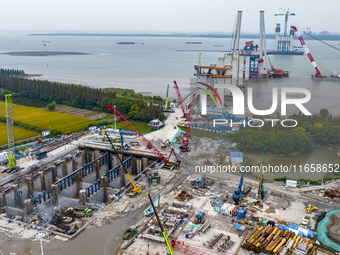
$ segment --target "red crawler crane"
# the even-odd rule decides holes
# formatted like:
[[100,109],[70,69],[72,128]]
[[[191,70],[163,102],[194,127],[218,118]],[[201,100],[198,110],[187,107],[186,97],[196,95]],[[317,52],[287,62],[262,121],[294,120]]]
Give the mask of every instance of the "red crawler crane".
[[115,115],[119,117],[121,122],[128,128],[132,128],[135,133],[135,136],[145,145],[147,149],[151,151],[158,159],[166,164],[169,162],[171,155],[173,151],[173,149],[172,147],[168,158],[164,157],[164,155],[148,140],[127,120],[127,116],[126,118],[123,113],[122,113],[115,107],[111,104],[105,106]]
[[315,69],[316,71],[315,77],[319,78],[323,78],[323,77],[317,66],[317,65],[309,50],[304,41],[300,33],[296,27],[295,26],[291,26],[294,30],[295,31],[302,46],[306,53],[311,63]]

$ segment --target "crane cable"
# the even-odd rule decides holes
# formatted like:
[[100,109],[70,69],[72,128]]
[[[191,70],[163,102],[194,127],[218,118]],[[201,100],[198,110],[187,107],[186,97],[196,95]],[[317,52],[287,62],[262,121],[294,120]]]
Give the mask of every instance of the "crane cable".
[[340,51],[340,49],[333,46],[317,38],[313,36],[309,33],[304,32],[304,34],[305,34],[323,43],[330,47],[335,49],[339,51]]

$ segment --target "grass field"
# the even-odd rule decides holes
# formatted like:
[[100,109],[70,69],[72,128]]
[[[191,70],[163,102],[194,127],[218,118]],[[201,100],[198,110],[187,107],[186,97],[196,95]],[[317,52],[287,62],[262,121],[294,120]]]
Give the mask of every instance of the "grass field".
[[[86,127],[89,123],[96,124],[98,123],[95,121],[67,114],[61,113],[52,112],[47,110],[39,109],[41,108],[27,107],[13,104],[13,112],[14,120],[18,121],[46,129],[56,129],[60,131],[64,134],[66,133],[75,131]],[[6,110],[4,102],[0,102],[0,116],[6,117]]]
[[[14,127],[15,142],[16,141],[21,140],[27,138],[38,135],[38,133],[28,130],[17,127]],[[8,143],[7,134],[7,125],[6,123],[0,122],[0,145],[3,145]]]

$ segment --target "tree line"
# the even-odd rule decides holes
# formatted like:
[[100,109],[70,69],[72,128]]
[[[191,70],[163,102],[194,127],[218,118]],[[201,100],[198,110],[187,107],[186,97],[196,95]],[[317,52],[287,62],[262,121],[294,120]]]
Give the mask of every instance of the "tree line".
[[105,98],[117,98],[116,93],[109,89],[91,88],[90,87],[72,84],[67,84],[56,82],[51,82],[46,80],[42,80],[30,79],[12,76],[4,75],[0,75],[0,86],[5,89],[15,92],[19,93],[24,91],[28,93],[36,93],[29,96],[33,98],[38,94],[41,95],[53,96],[58,97],[62,100],[71,102],[78,96],[83,100],[91,99],[96,102],[103,100]]
[[235,133],[232,139],[233,142],[237,143],[237,148],[243,151],[249,152],[252,151],[268,152],[274,154],[282,154],[286,155],[298,152],[308,152],[313,150],[313,142],[314,144],[313,136],[302,128],[298,128],[290,129],[286,131],[281,130],[276,132],[271,132],[257,129],[249,128],[245,128]]
[[268,152],[276,154],[285,154],[285,155],[297,152],[307,152],[312,150],[313,148],[314,141],[322,143],[333,144],[340,146],[340,117],[335,117],[330,114],[327,109],[321,109],[318,114],[307,116],[300,113],[291,115],[286,119],[293,119],[297,121],[298,125],[294,128],[288,128],[278,124],[273,127],[271,121],[267,122],[260,128],[242,128],[240,132],[236,133],[233,138],[233,141],[237,143],[237,147],[241,150],[246,151],[255,151]]
[[[122,97],[118,97],[115,92],[109,89],[102,89],[92,88],[84,86],[71,84],[67,84],[32,79],[28,79],[5,75],[0,75],[0,85],[3,89],[15,92],[12,96],[19,96],[28,97],[51,102],[47,106],[49,110],[53,110],[57,104],[62,104],[78,108],[106,112],[111,112],[104,106],[110,103],[117,106],[118,109],[132,119],[136,120],[149,121],[156,118],[162,120],[164,117],[162,106],[158,104],[147,103],[142,100],[148,99],[160,102],[164,100],[158,96],[143,96],[142,94],[130,93],[124,92]],[[5,93],[1,92],[0,97],[4,98]],[[133,99],[125,99],[124,96],[133,97]]]
[[22,70],[9,69],[5,69],[1,68],[0,71],[0,75],[15,76],[26,76],[25,72]]

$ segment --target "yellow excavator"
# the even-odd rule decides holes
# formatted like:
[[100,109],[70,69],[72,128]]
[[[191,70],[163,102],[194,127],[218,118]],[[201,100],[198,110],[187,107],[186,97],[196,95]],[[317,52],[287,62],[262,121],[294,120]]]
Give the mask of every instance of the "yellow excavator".
[[167,147],[167,142],[169,145],[170,140],[169,142],[169,139],[168,139],[161,144],[161,148],[163,148]]
[[314,206],[310,205],[308,205],[308,207],[306,209],[306,213],[310,213],[314,211],[318,210],[318,208]]
[[105,134],[112,147],[112,148],[115,152],[116,153],[119,160],[129,179],[132,186],[131,189],[131,193],[134,194],[138,194],[142,192],[143,186],[141,185],[136,185],[133,180],[126,168],[121,159],[118,155],[118,154],[110,138],[106,132],[105,133]]

